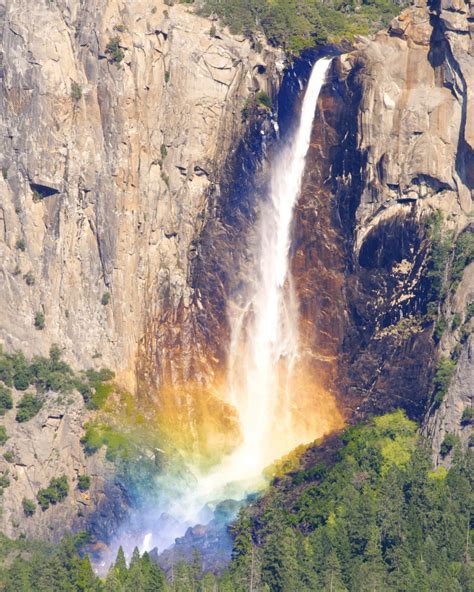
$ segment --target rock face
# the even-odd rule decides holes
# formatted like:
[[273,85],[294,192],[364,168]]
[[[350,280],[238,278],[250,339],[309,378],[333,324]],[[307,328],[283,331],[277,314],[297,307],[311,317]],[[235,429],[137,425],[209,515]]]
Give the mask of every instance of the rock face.
[[[86,417],[82,398],[79,394],[61,395],[49,393],[43,408],[35,417],[26,423],[20,424],[15,420],[15,410],[7,411],[3,423],[9,437],[2,449],[0,469],[7,477],[10,483],[3,491],[0,524],[1,533],[15,538],[21,533],[33,538],[43,537],[58,541],[68,525],[74,530],[84,528],[100,507],[103,532],[114,528],[126,510],[127,502],[120,489],[114,485],[114,466],[105,460],[103,451],[93,456],[86,457],[79,441],[83,433],[83,424]],[[40,490],[48,487],[50,479],[66,476],[68,480],[68,494],[65,499],[43,511],[38,504],[37,495]],[[33,515],[26,517],[22,505],[25,498],[33,502],[36,507]],[[78,486],[79,475],[89,475],[91,486],[82,492]],[[20,393],[15,394],[14,403],[20,398]],[[107,503],[109,495],[113,500],[113,504]]]
[[[123,385],[135,390],[137,353],[153,358],[154,381],[160,384],[181,371],[172,369],[167,351],[186,341],[186,334],[170,335],[169,322],[186,316],[194,296],[189,276],[196,241],[205,220],[207,191],[218,184],[221,167],[242,132],[240,113],[249,94],[267,83],[266,69],[273,70],[274,55],[253,52],[249,42],[220,31],[217,37],[209,34],[211,23],[193,14],[184,4],[169,8],[161,1],[95,0],[84,5],[72,0],[33,3],[21,0],[0,4],[2,51],[0,124],[3,137],[0,216],[1,293],[0,336],[6,347],[20,349],[29,354],[48,351],[51,342],[64,346],[71,362],[84,368],[94,363],[115,368]],[[45,330],[37,332],[33,325],[35,312],[44,312]]]
[[[271,120],[265,113],[241,117],[248,98],[259,90],[279,95],[281,55],[266,46],[258,53],[249,41],[219,29],[211,35],[211,23],[184,4],[168,7],[160,0],[109,0],[38,2],[0,2],[0,129],[3,137],[0,182],[0,340],[7,349],[19,349],[30,355],[47,352],[53,342],[61,345],[69,362],[77,368],[108,366],[116,371],[119,383],[137,397],[137,405],[157,408],[162,431],[185,449],[223,452],[240,437],[232,411],[219,400],[229,339],[225,305],[253,274],[258,196],[265,182],[265,159],[275,137]],[[310,378],[335,395],[349,420],[401,406],[420,419],[428,409],[425,431],[432,437],[436,459],[445,433],[456,432],[466,446],[470,427],[461,424],[462,411],[473,402],[473,341],[450,329],[436,345],[429,313],[429,244],[426,220],[439,209],[454,241],[470,222],[474,184],[474,64],[472,6],[462,0],[411,6],[385,31],[335,59],[319,102],[301,198],[296,209],[291,264],[299,299],[303,357]],[[10,411],[4,423],[12,434],[6,445],[19,459],[10,467],[12,482],[4,495],[3,530],[13,536],[18,522],[26,533],[42,537],[83,520],[71,517],[78,507],[99,506],[106,497],[111,469],[101,456],[86,460],[79,443],[86,414],[77,395],[71,403],[53,403],[26,427],[17,426]],[[94,476],[90,500],[75,490],[63,504],[27,520],[21,515],[20,502],[63,472],[73,486],[82,470]],[[441,405],[429,407],[436,356],[450,356],[456,349],[458,362],[450,389]],[[466,310],[474,295],[472,263],[458,286],[443,302],[441,313],[448,319],[457,312],[470,332]],[[103,521],[117,509],[105,507]]]
[[[209,330],[194,321],[206,304],[192,279],[199,236],[220,193],[220,184],[237,153],[245,128],[241,115],[248,97],[261,89],[269,92],[278,82],[277,62],[281,55],[264,45],[256,52],[249,41],[219,29],[211,35],[212,22],[200,17],[187,5],[166,6],[161,0],[111,0],[39,2],[0,2],[1,65],[0,70],[0,127],[2,138],[0,194],[0,343],[8,350],[21,350],[28,356],[47,353],[52,343],[60,345],[67,360],[77,369],[106,366],[114,369],[120,385],[163,409],[163,423],[181,421],[181,432],[186,433],[212,412],[214,399],[210,392],[199,400],[200,418],[189,412],[189,393],[177,394],[175,385],[196,375],[199,368],[206,368],[209,376],[215,361],[204,349]],[[20,459],[11,488],[5,494],[5,533],[14,535],[11,521],[21,521],[21,497],[34,497],[34,488],[46,486],[50,478],[64,472],[73,486],[78,473],[85,467],[105,483],[109,472],[107,466],[86,464],[79,442],[85,415],[74,405],[49,410],[23,428],[6,418],[15,434],[7,445],[18,449]],[[60,531],[75,512],[70,502],[25,521],[27,534],[49,536],[49,526]],[[226,432],[237,437],[232,418],[224,420]],[[44,328],[34,319],[39,312],[44,316]],[[220,444],[221,425],[213,444]],[[205,430],[212,435],[214,419]]]
[[[65,348],[67,359],[76,366],[104,365],[114,368],[123,387],[159,401],[158,389],[172,388],[164,406],[164,424],[179,421],[181,400],[173,391],[175,384],[195,377],[204,354],[206,333],[194,324],[195,312],[205,306],[190,277],[198,240],[208,214],[208,196],[218,195],[222,169],[236,149],[243,131],[241,113],[248,96],[260,88],[267,89],[274,77],[277,52],[254,52],[249,41],[221,31],[211,37],[210,22],[197,16],[186,6],[167,7],[163,2],[99,0],[81,8],[76,1],[47,3],[12,2],[1,8],[3,57],[1,126],[4,137],[0,244],[2,263],[0,338],[8,349],[22,349],[26,354],[44,353],[53,342]],[[44,313],[45,327],[41,332],[34,328],[35,313]],[[188,392],[181,403],[188,411]]]
[[[436,358],[432,324],[427,316],[428,300],[429,240],[425,221],[437,209],[443,213],[445,232],[451,231],[453,240],[468,226],[472,210],[474,153],[471,136],[474,124],[471,108],[473,49],[468,31],[471,26],[468,4],[430,7],[421,4],[403,12],[388,31],[335,60],[331,75],[321,97],[302,196],[296,214],[293,268],[302,305],[302,326],[308,348],[347,412],[353,418],[403,405],[413,417],[421,418],[427,407]],[[459,360],[460,381],[471,386],[451,387],[472,390],[472,375],[467,348]],[[467,269],[463,286],[462,319],[474,293],[474,286]],[[458,294],[448,294],[442,313],[451,317]],[[463,404],[458,399],[459,416]]]

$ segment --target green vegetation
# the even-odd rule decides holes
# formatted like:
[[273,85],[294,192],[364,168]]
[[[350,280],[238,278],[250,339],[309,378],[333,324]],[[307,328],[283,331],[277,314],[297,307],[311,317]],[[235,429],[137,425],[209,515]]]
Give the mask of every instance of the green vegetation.
[[[136,547],[134,551],[128,569],[122,547],[118,552],[116,560],[107,577],[105,584],[105,592],[114,592],[118,590],[128,591],[132,592],[141,590],[146,591],[161,592],[170,589],[166,583],[165,577],[159,566],[151,561],[149,555],[145,552],[142,557]],[[181,589],[173,586],[172,590],[185,592],[185,588]]]
[[471,407],[466,407],[463,411],[462,417],[461,420],[462,424],[469,424],[474,422],[474,409]]
[[6,451],[3,455],[4,458],[6,462],[11,463],[13,463],[15,460],[15,456],[13,452],[11,451]]
[[263,91],[258,91],[255,96],[255,100],[257,105],[263,109],[267,111],[272,112],[271,111],[273,107],[273,103],[271,98],[268,94]]
[[433,336],[435,340],[437,343],[440,341],[448,326],[448,323],[445,317],[441,315],[437,319],[434,327]]
[[13,401],[10,389],[4,386],[0,385],[0,415],[4,415],[6,411],[12,409],[13,405]]
[[455,372],[456,366],[456,362],[448,358],[441,358],[439,361],[438,366],[436,370],[433,385],[434,383],[434,401],[439,404],[443,401]]
[[430,244],[426,277],[428,281],[426,294],[428,318],[436,321],[434,326],[433,335],[434,340],[438,343],[450,325],[451,332],[461,327],[460,338],[461,342],[465,341],[467,337],[466,325],[474,313],[474,307],[467,309],[463,327],[461,314],[455,312],[449,324],[442,312],[442,304],[448,293],[448,286],[451,293],[456,290],[462,278],[465,267],[474,260],[474,232],[472,225],[458,237],[453,247],[453,233],[443,230],[443,214],[438,210],[426,220],[427,233]]
[[257,31],[262,30],[272,45],[282,47],[295,55],[308,47],[329,42],[337,42],[343,39],[351,39],[357,34],[367,34],[383,27],[400,11],[400,4],[387,0],[370,0],[359,3],[348,0],[344,2],[337,0],[322,1],[318,0],[205,0],[201,13],[205,15],[216,14],[235,33],[243,33],[252,39]]
[[428,218],[426,223],[428,231],[428,237],[430,241],[430,252],[427,272],[426,275],[428,281],[427,298],[428,308],[429,312],[433,314],[437,311],[439,304],[444,298],[446,294],[446,282],[452,244],[452,233],[448,233],[443,230],[443,216],[441,211],[439,209]]
[[15,244],[16,249],[20,250],[21,251],[25,251],[26,249],[26,243],[24,239],[18,239]]
[[458,442],[458,438],[454,434],[450,433],[447,433],[444,438],[441,444],[440,449],[440,453],[442,457],[446,456],[455,447]]
[[29,393],[25,393],[17,405],[17,413],[15,418],[17,422],[22,423],[26,422],[33,418],[43,407],[44,401],[42,397]]
[[474,301],[473,301],[469,303],[466,310],[465,319],[465,323],[468,323],[474,316]]
[[2,176],[4,180],[7,180],[8,176],[8,172],[9,168],[7,166],[3,166],[2,169]]
[[0,426],[0,445],[4,445],[8,439],[8,437],[5,426],[1,425]]
[[78,552],[84,538],[84,535],[66,536],[58,546],[42,541],[10,540],[0,534],[0,589],[5,592],[102,592],[103,588],[100,580],[93,572],[88,556]]
[[[0,349],[0,382],[9,387],[14,386],[17,390],[24,391],[31,386],[35,387],[38,394],[42,394],[51,391],[66,394],[76,389],[81,393],[86,404],[89,409],[99,409],[113,390],[113,385],[109,383],[114,377],[114,372],[104,368],[98,371],[90,369],[77,375],[68,364],[61,359],[61,351],[58,346],[51,346],[49,357],[36,356],[29,362],[21,352],[9,354],[3,353]],[[31,396],[23,406],[30,407],[32,403]],[[1,394],[3,388],[0,384],[0,408],[2,399]]]
[[252,114],[260,112],[266,113],[270,113],[273,107],[273,103],[271,98],[268,94],[263,91],[258,91],[255,95],[251,96],[246,100],[245,105],[242,111],[242,119],[245,120],[249,119]]
[[110,382],[115,376],[111,370],[103,368],[98,371],[90,369],[83,374],[84,382],[78,385],[78,389],[82,394],[88,408],[91,409],[100,409],[114,389],[114,386]]
[[469,517],[472,513],[473,453],[457,457],[449,471],[431,472],[429,455],[416,435],[416,425],[397,412],[374,420],[368,424],[349,428],[341,438],[344,444],[337,462],[321,476],[310,477],[295,486],[295,475],[288,475],[284,482],[272,488],[256,506],[243,510],[233,528],[234,545],[232,562],[220,582],[219,590],[247,591],[252,580],[256,590],[297,591],[324,590],[361,592],[368,590],[395,592],[442,590],[469,591],[472,585],[472,573],[469,563]]
[[82,89],[82,88],[77,82],[73,81],[71,84],[71,98],[72,98],[74,102],[79,102],[81,99],[83,94]]
[[454,331],[461,326],[462,320],[461,316],[459,313],[455,313],[453,316],[451,324],[451,329]]
[[105,306],[109,304],[111,297],[111,296],[110,292],[106,291],[107,292],[104,292],[101,298],[101,304]]
[[33,516],[36,510],[36,505],[34,501],[30,499],[26,498],[23,498],[22,503],[23,513],[28,517]]
[[39,330],[43,330],[45,327],[45,316],[43,312],[39,311],[35,313],[34,320],[34,324],[35,328]]
[[30,271],[24,275],[24,279],[27,285],[30,286],[34,285],[35,283],[35,279],[33,273]]
[[[177,591],[183,592],[187,589],[167,585],[164,574],[158,565],[152,562],[147,552],[142,555],[135,548],[128,568],[121,547],[116,560],[105,581],[94,574],[88,555],[83,553],[82,548],[88,541],[88,537],[84,532],[73,536],[65,536],[58,546],[42,541],[11,540],[0,533],[0,589],[4,592],[153,592]],[[208,592],[203,588],[192,588],[197,591]],[[31,506],[27,504],[29,511]]]
[[123,459],[130,458],[135,448],[134,444],[129,438],[127,434],[110,425],[104,424],[89,423],[85,425],[85,434],[81,439],[81,443],[87,455],[91,455],[98,451],[103,446],[107,446],[107,451],[106,455],[107,459],[113,461],[119,458]]
[[83,474],[78,476],[78,482],[77,486],[79,490],[83,492],[89,490],[91,483],[91,478],[89,475]]
[[69,488],[67,477],[64,475],[58,478],[52,478],[47,488],[40,489],[37,494],[37,499],[40,506],[43,511],[47,510],[51,504],[53,505],[64,500],[67,497]]
[[462,278],[464,270],[474,259],[474,227],[470,227],[459,236],[456,242],[451,270],[451,290],[455,290]]
[[120,46],[120,36],[116,36],[109,40],[107,44],[105,52],[108,56],[109,62],[119,65],[126,55],[123,50]]
[[9,471],[7,470],[1,473],[0,474],[0,496],[3,495],[4,489],[5,489],[10,486]]

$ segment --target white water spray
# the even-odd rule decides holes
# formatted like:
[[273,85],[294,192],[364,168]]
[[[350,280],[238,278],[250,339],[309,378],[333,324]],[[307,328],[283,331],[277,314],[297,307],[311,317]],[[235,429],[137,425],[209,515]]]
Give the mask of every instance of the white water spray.
[[259,273],[253,294],[244,310],[231,309],[232,345],[229,362],[229,379],[230,401],[238,410],[243,438],[243,445],[228,462],[234,465],[235,477],[249,476],[249,470],[256,474],[272,461],[302,442],[300,433],[292,434],[292,398],[289,383],[298,354],[298,311],[289,267],[292,220],[294,208],[300,195],[307,154],[310,144],[314,115],[318,99],[331,59],[323,58],[314,65],[305,94],[299,123],[290,141],[286,143],[272,164],[269,200],[262,207],[260,234]]
[[[310,145],[314,116],[320,91],[332,59],[324,58],[314,64],[304,98],[299,122],[292,136],[272,163],[270,188],[268,199],[262,206],[259,237],[258,273],[253,286],[253,292],[243,309],[231,304],[229,312],[232,331],[229,356],[228,399],[238,412],[242,435],[242,444],[238,449],[205,475],[197,475],[195,486],[181,497],[171,501],[166,513],[182,525],[182,530],[196,522],[200,511],[205,504],[242,496],[254,490],[264,467],[302,442],[305,436],[295,430],[292,424],[292,394],[289,385],[294,365],[298,355],[298,310],[291,277],[289,252],[294,208],[300,195],[307,151]],[[158,533],[161,548],[172,542],[177,532]],[[150,545],[151,535],[147,534],[142,547]]]

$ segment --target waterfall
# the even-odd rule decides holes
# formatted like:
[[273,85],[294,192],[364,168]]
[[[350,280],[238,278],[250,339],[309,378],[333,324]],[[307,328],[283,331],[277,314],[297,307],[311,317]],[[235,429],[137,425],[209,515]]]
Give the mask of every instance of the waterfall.
[[[293,213],[300,194],[317,102],[331,59],[323,58],[314,64],[307,87],[298,124],[290,138],[281,148],[271,164],[268,195],[262,206],[259,225],[258,272],[252,285],[252,291],[243,307],[229,302],[229,314],[232,332],[228,364],[228,380],[227,397],[238,413],[243,441],[237,450],[206,474],[196,475],[196,482],[187,491],[171,500],[166,512],[167,520],[174,519],[177,530],[159,529],[153,536],[153,542],[164,548],[188,526],[196,523],[203,506],[229,498],[241,499],[245,492],[254,491],[265,466],[303,442],[305,438],[314,439],[318,434],[305,434],[294,425],[292,418],[295,405],[291,382],[293,370],[298,357],[298,310],[290,270],[290,248]],[[151,535],[147,534],[142,545],[147,547],[152,543]]]
[[253,289],[244,307],[229,303],[229,313],[231,328],[231,342],[228,363],[228,380],[227,397],[238,413],[243,441],[236,451],[205,475],[199,477],[197,486],[188,505],[190,510],[207,502],[239,495],[255,486],[265,466],[305,441],[306,435],[309,441],[321,434],[303,434],[292,422],[294,402],[291,382],[293,369],[298,356],[298,310],[290,270],[290,249],[293,212],[301,192],[306,156],[310,145],[314,116],[320,91],[332,59],[324,57],[314,64],[306,90],[298,123],[291,137],[281,148],[271,164],[268,197],[262,205],[259,228],[258,273],[253,284]]
[[272,162],[269,195],[262,207],[260,223],[259,273],[255,280],[254,291],[243,311],[232,308],[230,316],[232,332],[231,349],[229,359],[229,385],[230,401],[238,411],[244,443],[237,454],[248,470],[251,465],[257,471],[301,442],[302,435],[292,433],[292,409],[291,376],[298,354],[298,312],[289,265],[289,257],[293,211],[300,195],[305,166],[305,160],[310,144],[314,115],[318,98],[332,59],[324,58],[315,63],[305,93],[299,122],[290,140],[286,142]]

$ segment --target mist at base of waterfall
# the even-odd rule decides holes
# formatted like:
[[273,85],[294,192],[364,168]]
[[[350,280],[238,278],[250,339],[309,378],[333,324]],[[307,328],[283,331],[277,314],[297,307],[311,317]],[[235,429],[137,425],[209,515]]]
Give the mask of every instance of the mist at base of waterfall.
[[[318,422],[308,422],[294,375],[299,360],[298,305],[291,275],[289,256],[294,209],[300,195],[317,103],[331,60],[325,57],[314,64],[306,89],[298,123],[291,137],[283,143],[271,163],[268,195],[262,204],[258,229],[260,237],[257,256],[258,268],[248,294],[239,294],[239,300],[244,306],[229,302],[228,309],[231,333],[225,401],[235,408],[239,418],[243,443],[205,474],[191,467],[188,474],[176,480],[161,475],[162,493],[156,505],[148,504],[133,515],[110,549],[112,561],[120,543],[129,557],[136,545],[143,552],[157,548],[159,552],[169,548],[176,540],[198,524],[218,526],[219,520],[224,524],[234,519],[240,505],[265,487],[264,468],[299,444],[307,443],[322,434],[313,426]],[[219,510],[226,501],[229,511],[224,513]]]

